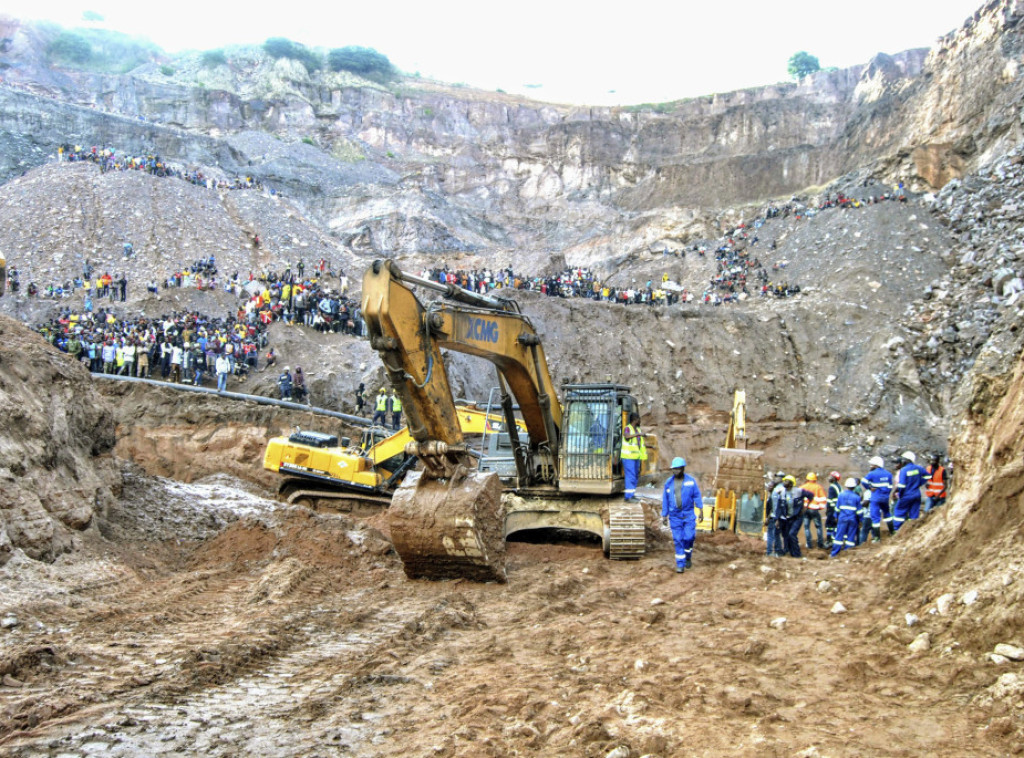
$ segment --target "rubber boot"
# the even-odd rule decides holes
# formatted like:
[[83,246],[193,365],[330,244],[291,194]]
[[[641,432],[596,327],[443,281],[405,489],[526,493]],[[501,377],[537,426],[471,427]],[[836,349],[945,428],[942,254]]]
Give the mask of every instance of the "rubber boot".
[[877,543],[881,541],[880,538],[881,531],[880,527],[871,527],[872,539],[872,543]]
[[692,558],[688,555],[686,559],[685,566],[687,568],[691,568],[692,566]]

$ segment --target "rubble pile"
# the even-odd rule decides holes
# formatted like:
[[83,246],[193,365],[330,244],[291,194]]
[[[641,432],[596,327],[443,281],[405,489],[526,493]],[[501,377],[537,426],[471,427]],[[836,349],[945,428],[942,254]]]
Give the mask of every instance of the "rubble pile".
[[974,174],[948,183],[931,201],[931,211],[949,227],[954,241],[953,251],[954,265],[946,276],[935,279],[923,290],[922,299],[907,307],[907,325],[915,334],[912,344],[913,353],[924,365],[921,374],[922,381],[933,386],[947,385],[950,389],[961,381],[982,352],[1013,358],[1019,353],[1020,339],[1019,325],[1024,315],[1024,145]]

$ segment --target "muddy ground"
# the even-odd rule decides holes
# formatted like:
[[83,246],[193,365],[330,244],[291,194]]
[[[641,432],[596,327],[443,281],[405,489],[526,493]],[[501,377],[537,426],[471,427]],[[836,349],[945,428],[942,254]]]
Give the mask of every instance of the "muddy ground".
[[[563,541],[509,544],[507,585],[407,580],[389,545],[383,516],[363,521],[282,506],[251,485],[224,475],[190,484],[148,477],[135,467],[126,469],[125,495],[84,537],[82,550],[48,565],[16,556],[0,571],[0,754],[14,756],[365,756],[982,755],[1005,755],[1021,749],[1019,721],[976,696],[1006,671],[965,645],[910,653],[907,644],[938,621],[925,598],[893,606],[879,555],[892,556],[904,537],[830,561],[818,550],[807,559],[765,559],[760,541],[724,533],[699,536],[692,570],[677,576],[665,534],[651,534],[651,553],[639,562],[606,562],[598,546]],[[910,629],[904,616],[911,611],[923,619]]]

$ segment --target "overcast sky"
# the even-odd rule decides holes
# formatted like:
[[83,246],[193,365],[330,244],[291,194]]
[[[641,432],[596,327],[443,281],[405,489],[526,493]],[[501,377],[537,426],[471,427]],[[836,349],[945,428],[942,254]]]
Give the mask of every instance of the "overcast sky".
[[293,0],[265,4],[260,2],[97,0],[84,3],[61,0],[5,0],[0,10],[24,18],[46,18],[67,26],[78,26],[86,9],[103,15],[105,27],[147,37],[166,50],[209,49],[234,44],[260,44],[269,36],[282,36],[308,45],[328,48],[355,45],[376,48],[404,72],[554,101],[584,104],[630,104],[667,101],[787,80],[787,60],[802,49],[818,57],[823,67],[844,67],[868,61],[876,53],[932,46],[938,37],[956,29],[982,5],[982,0],[806,0],[799,2],[752,0],[684,0],[670,4],[663,0],[635,0],[617,3],[522,0],[498,3],[475,0],[363,2]]

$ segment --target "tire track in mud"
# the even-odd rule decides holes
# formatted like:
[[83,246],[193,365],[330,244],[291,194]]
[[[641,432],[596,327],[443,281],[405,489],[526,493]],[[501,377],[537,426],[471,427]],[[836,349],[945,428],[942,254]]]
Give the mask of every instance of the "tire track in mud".
[[[62,752],[99,752],[111,756],[135,756],[169,752],[217,756],[245,754],[299,755],[324,745],[346,751],[383,737],[380,719],[363,700],[366,686],[420,684],[410,678],[375,672],[375,661],[390,660],[384,652],[396,635],[420,624],[415,607],[392,606],[353,612],[343,607],[359,607],[369,599],[365,588],[335,599],[336,608],[314,608],[279,622],[294,628],[285,648],[267,650],[263,655],[236,641],[224,640],[220,646],[207,645],[192,659],[179,661],[175,671],[137,695],[130,690],[117,694],[118,700],[108,704],[100,718],[94,709],[87,714],[94,726],[58,725],[52,729],[38,729],[9,741],[14,756],[29,755],[42,745],[59,744]],[[331,702],[331,718],[324,720],[324,702]],[[150,647],[169,640],[173,633],[149,642]],[[313,725],[297,732],[296,721]],[[239,658],[237,666],[221,657]]]

